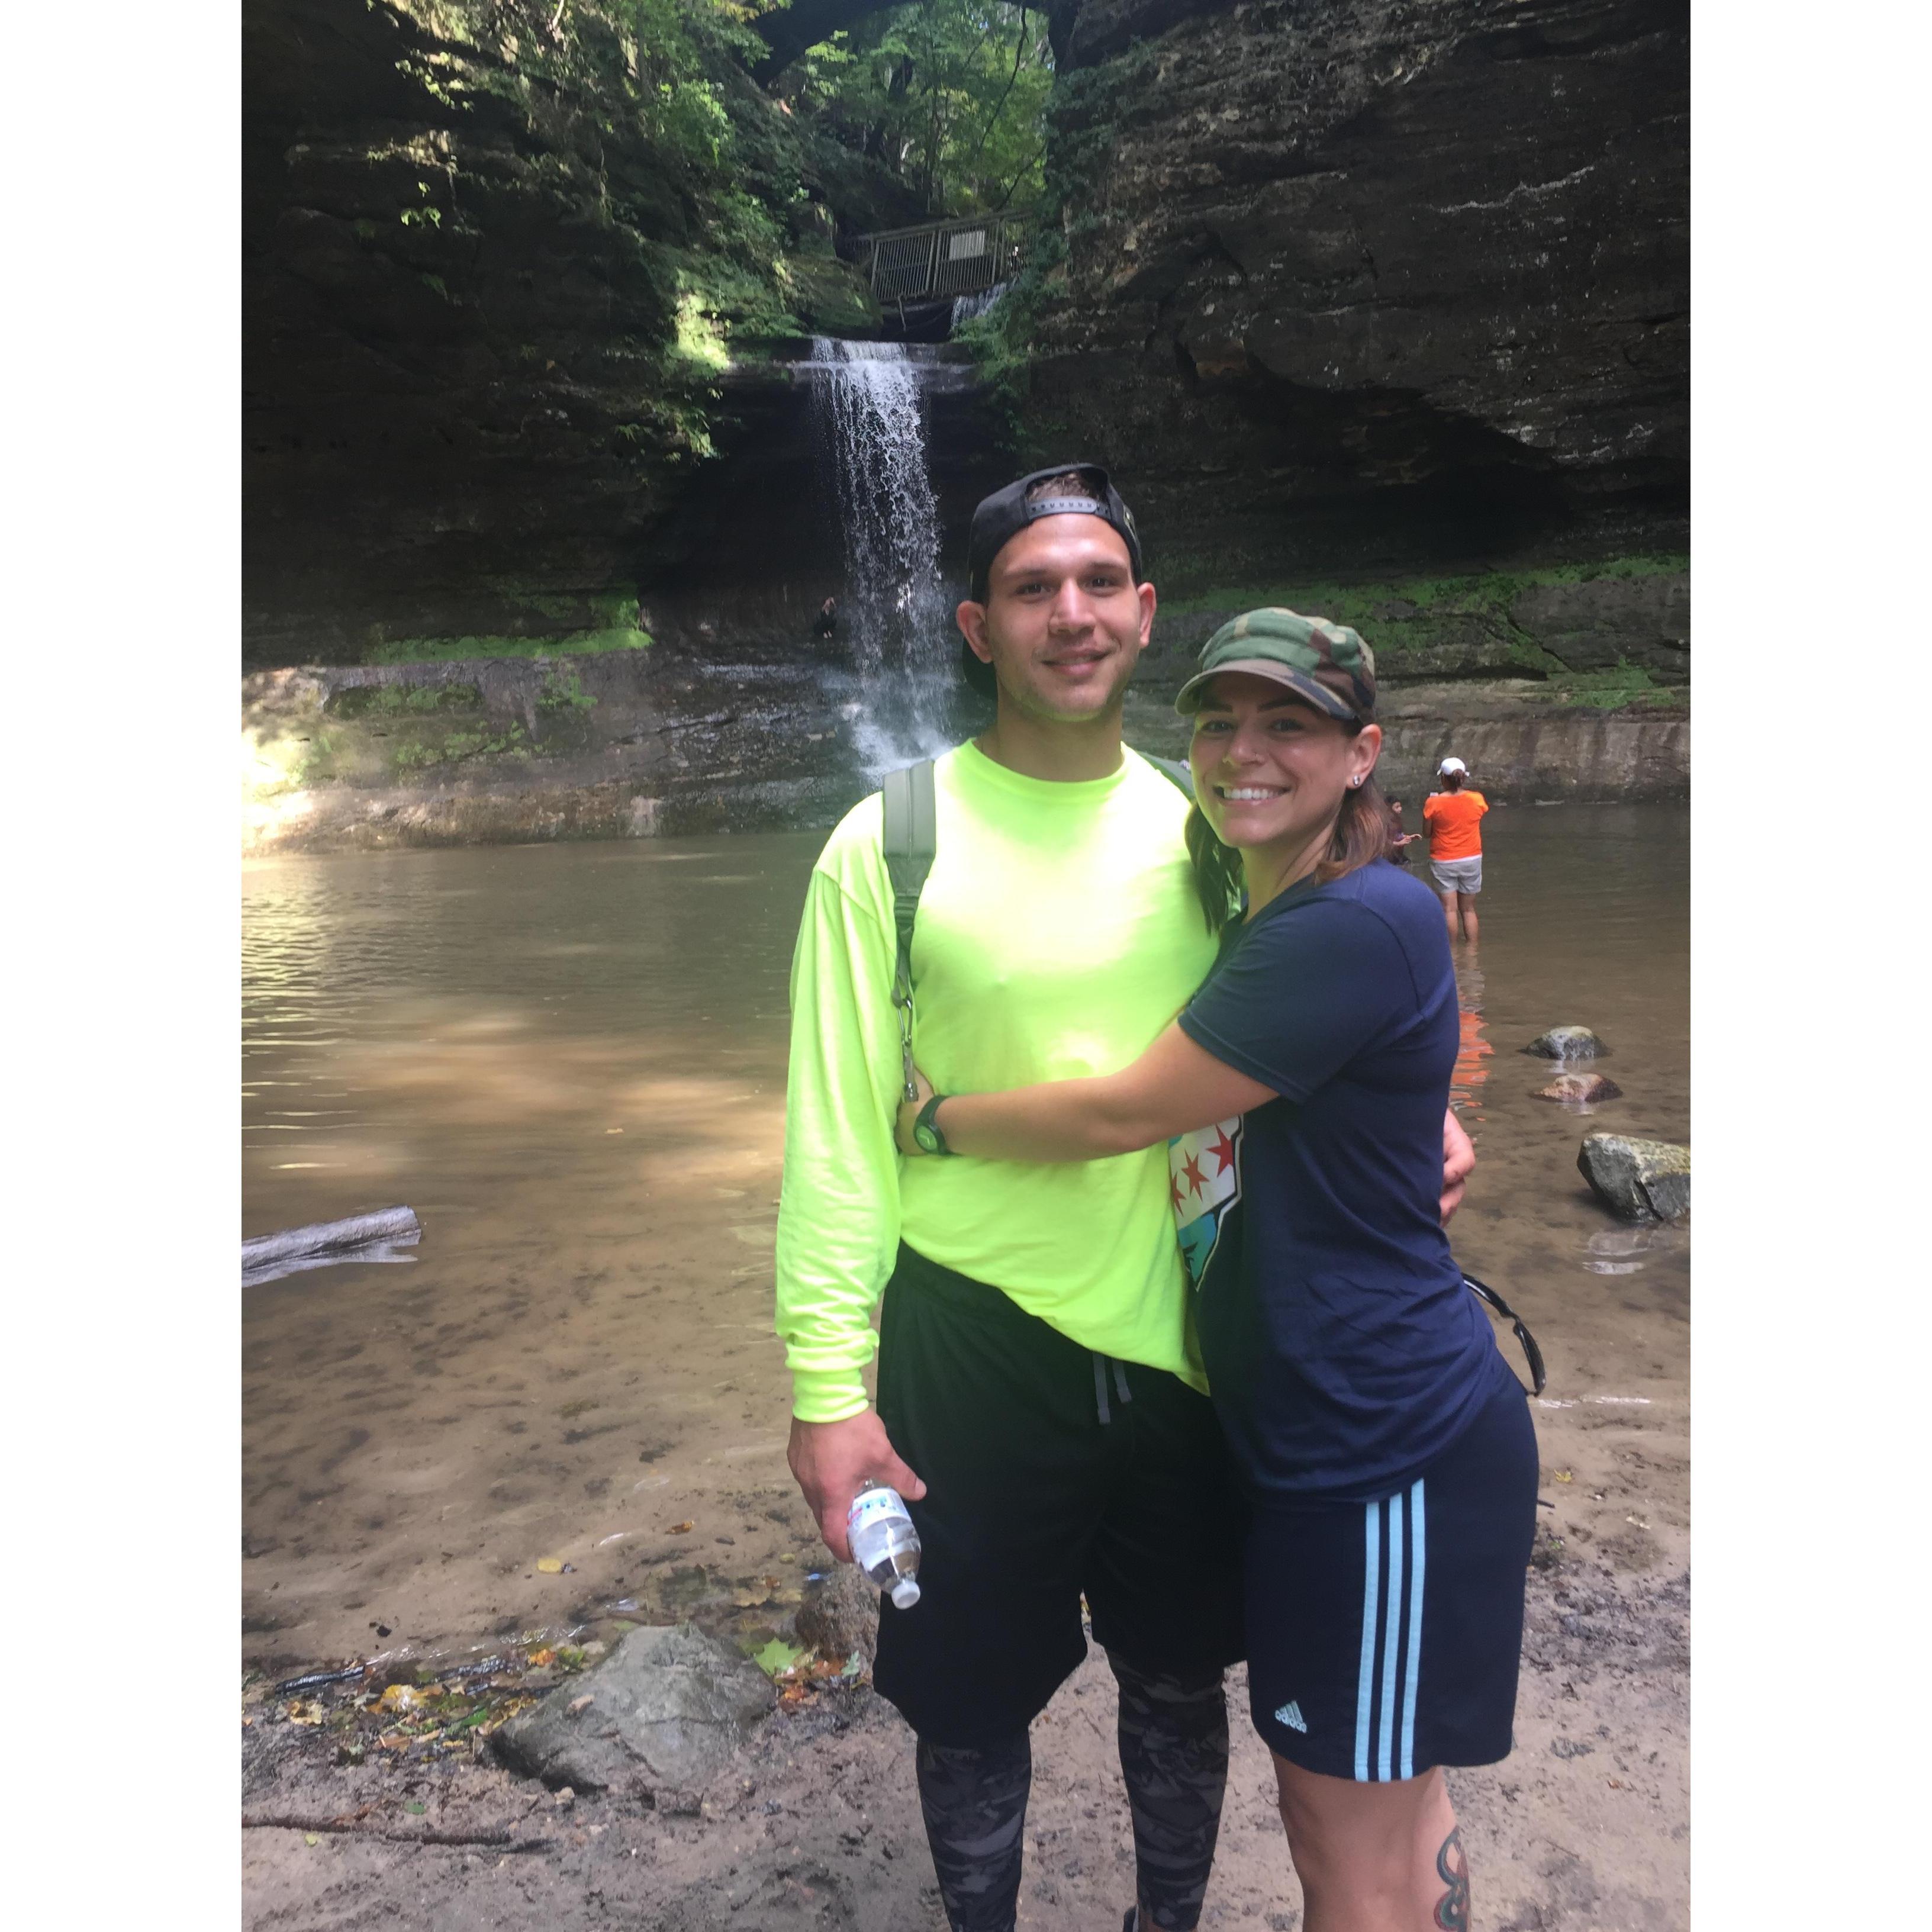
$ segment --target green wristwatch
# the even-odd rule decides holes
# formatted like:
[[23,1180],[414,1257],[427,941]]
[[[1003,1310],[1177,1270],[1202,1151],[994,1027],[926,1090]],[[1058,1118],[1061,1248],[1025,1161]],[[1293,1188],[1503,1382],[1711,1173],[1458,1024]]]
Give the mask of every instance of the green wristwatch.
[[929,1097],[916,1117],[911,1133],[916,1145],[926,1154],[943,1156],[953,1154],[934,1119],[937,1108],[948,1096],[936,1092]]

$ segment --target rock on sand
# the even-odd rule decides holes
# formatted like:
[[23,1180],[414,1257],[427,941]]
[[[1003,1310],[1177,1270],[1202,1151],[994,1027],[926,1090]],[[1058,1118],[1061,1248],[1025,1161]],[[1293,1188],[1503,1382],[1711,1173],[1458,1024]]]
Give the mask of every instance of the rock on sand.
[[1595,1194],[1614,1213],[1626,1220],[1676,1220],[1688,1213],[1690,1204],[1690,1149],[1681,1144],[1608,1134],[1586,1136],[1578,1156],[1578,1168]]
[[824,1658],[842,1664],[856,1652],[869,1666],[875,1656],[880,1600],[879,1591],[852,1564],[835,1564],[826,1571],[808,1579],[794,1622],[798,1636]]
[[1522,1050],[1529,1054],[1561,1061],[1606,1058],[1610,1051],[1598,1036],[1586,1027],[1564,1025],[1550,1029]]
[[686,1624],[632,1630],[606,1659],[584,1674],[567,1679],[534,1710],[506,1723],[494,1736],[496,1752],[512,1768],[557,1786],[609,1791],[675,1808],[718,1774],[751,1728],[773,1708],[776,1693],[764,1672],[736,1651]]

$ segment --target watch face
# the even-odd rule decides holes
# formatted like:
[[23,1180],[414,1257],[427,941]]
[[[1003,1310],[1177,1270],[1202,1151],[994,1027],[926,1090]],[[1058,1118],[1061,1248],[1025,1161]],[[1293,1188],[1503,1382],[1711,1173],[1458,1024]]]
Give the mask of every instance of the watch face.
[[914,1129],[914,1138],[922,1150],[929,1154],[936,1154],[939,1150],[939,1136],[933,1126],[926,1124],[916,1124]]

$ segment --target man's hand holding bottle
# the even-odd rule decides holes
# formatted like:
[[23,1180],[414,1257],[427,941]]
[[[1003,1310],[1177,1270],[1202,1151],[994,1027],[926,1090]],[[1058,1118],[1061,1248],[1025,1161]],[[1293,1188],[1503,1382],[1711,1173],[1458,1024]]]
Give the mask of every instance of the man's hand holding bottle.
[[812,1424],[794,1418],[787,1460],[818,1523],[823,1540],[838,1562],[852,1562],[846,1522],[854,1496],[868,1480],[891,1488],[908,1502],[923,1498],[927,1486],[896,1454],[875,1411],[868,1408],[857,1414],[836,1422]]

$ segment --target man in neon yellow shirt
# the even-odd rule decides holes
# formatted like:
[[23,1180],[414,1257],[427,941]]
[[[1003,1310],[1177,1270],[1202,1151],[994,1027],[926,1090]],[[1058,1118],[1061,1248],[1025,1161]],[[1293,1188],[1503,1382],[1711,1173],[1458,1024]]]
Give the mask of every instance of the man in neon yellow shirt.
[[[1003,1932],[1014,1924],[1033,1719],[1084,1655],[1082,1598],[1120,1688],[1120,1753],[1135,1825],[1138,1891],[1129,1927],[1190,1929],[1197,1923],[1218,1826],[1228,1749],[1222,1670],[1240,1655],[1242,1509],[1192,1343],[1164,1150],[1057,1167],[961,1159],[902,1162],[892,1138],[900,1084],[892,909],[876,794],[841,822],[814,867],[794,964],[786,1151],[776,1255],[778,1320],[795,1388],[790,1464],[834,1556],[848,1559],[844,1516],[863,1480],[888,1483],[908,1498],[923,1542],[920,1604],[883,1607],[874,1681],[918,1735],[916,1768],[942,1894],[954,1932]],[[1023,478],[981,503],[973,522],[971,596],[958,608],[968,674],[997,680],[996,723],[937,762],[937,854],[921,900],[912,953],[917,1063],[940,1092],[968,1092],[1119,1070],[1136,1059],[1205,976],[1215,950],[1182,838],[1187,801],[1120,739],[1122,700],[1156,610],[1132,519],[1102,470],[1082,464]],[[869,1316],[881,1296],[877,1410],[862,1376],[874,1348]]]

